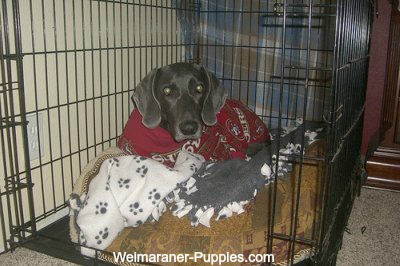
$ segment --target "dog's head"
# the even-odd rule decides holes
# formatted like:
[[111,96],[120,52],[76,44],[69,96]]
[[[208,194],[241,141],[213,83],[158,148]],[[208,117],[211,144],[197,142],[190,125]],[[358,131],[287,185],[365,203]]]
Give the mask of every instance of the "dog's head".
[[202,132],[203,124],[210,126],[214,125],[217,121],[216,115],[225,103],[226,95],[224,88],[213,74],[209,72],[203,67],[195,64],[185,63],[176,63],[164,67],[152,70],[138,85],[135,89],[132,97],[139,111],[143,117],[142,123],[149,128],[153,128],[160,126],[170,132],[176,141],[182,141],[188,139],[196,139],[200,137]]

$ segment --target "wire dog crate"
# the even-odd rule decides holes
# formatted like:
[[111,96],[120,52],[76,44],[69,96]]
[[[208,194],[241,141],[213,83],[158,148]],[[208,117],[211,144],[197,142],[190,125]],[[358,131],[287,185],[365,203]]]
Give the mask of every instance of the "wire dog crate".
[[[89,161],[108,147],[115,146],[133,107],[130,97],[135,86],[151,69],[176,62],[193,62],[203,64],[223,82],[230,97],[242,101],[258,114],[271,129],[293,126],[300,119],[320,122],[326,129],[326,148],[323,156],[315,158],[298,157],[300,170],[297,176],[290,233],[286,235],[275,234],[273,225],[268,228],[267,252],[271,253],[274,239],[283,239],[288,242],[289,265],[294,262],[294,247],[301,241],[306,242],[315,250],[309,264],[334,265],[346,224],[360,180],[358,173],[360,145],[369,54],[369,43],[373,6],[372,1],[340,0],[226,0],[222,1],[190,0],[1,0],[0,13],[0,44],[1,66],[0,109],[1,122],[0,213],[1,236],[0,251],[7,252],[21,245],[86,265],[89,260],[79,257],[74,245],[68,241],[66,218],[68,211],[67,201],[76,179]],[[302,162],[307,159],[322,162],[321,189],[319,223],[315,225],[315,239],[299,240],[296,235],[302,173]],[[270,217],[274,221],[275,207],[272,203]]]

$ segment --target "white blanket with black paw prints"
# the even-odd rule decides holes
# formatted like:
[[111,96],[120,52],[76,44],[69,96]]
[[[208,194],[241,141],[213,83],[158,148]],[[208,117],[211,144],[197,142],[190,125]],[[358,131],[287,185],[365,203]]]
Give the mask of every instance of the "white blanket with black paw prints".
[[[80,243],[84,246],[103,250],[111,243],[124,228],[129,226],[136,227],[148,221],[157,220],[166,209],[163,198],[176,188],[178,184],[187,180],[203,164],[204,160],[203,156],[184,151],[180,151],[174,168],[170,168],[152,159],[133,155],[109,159],[102,164],[98,174],[90,182],[87,195],[72,195],[70,201],[71,208],[77,214],[76,223],[80,230]],[[85,255],[94,256],[93,252],[81,250]]]

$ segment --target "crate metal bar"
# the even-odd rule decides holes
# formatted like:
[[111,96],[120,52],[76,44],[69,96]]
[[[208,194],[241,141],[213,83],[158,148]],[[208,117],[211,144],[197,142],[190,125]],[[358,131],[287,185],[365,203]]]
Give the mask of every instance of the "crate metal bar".
[[[185,45],[184,44],[174,43],[171,44],[160,44],[138,45],[133,45],[118,46],[110,48],[111,47],[106,47],[79,49],[71,49],[57,50],[59,51],[52,50],[44,52],[45,51],[29,52],[25,52],[21,55],[23,56],[32,55],[38,55],[62,53],[87,52],[91,51],[95,52],[96,51],[123,50],[127,49],[144,48],[159,48],[176,47],[191,46],[195,46],[199,44],[193,43],[189,43]],[[218,45],[216,46],[222,46],[220,45],[216,44]]]
[[[244,20],[245,20],[243,11],[240,14],[240,31],[241,29],[240,35],[245,35],[243,34],[244,28]],[[241,86],[242,82],[239,82],[239,97],[238,95],[239,100],[242,100],[242,91]],[[239,67],[239,80],[243,81],[242,76],[243,68],[241,67]],[[239,56],[241,63],[243,60],[243,49],[240,49],[240,56]],[[243,10],[244,8],[244,0],[241,0],[240,5],[240,10]],[[240,38],[240,43],[239,47],[241,47],[243,44],[244,38]],[[248,102],[248,99],[244,101],[247,105]],[[246,92],[246,95],[248,95],[248,89]],[[253,1],[250,1],[250,3],[251,5]],[[251,23],[251,20],[250,21]]]
[[[237,48],[236,46],[234,47],[232,47],[232,51],[231,66],[231,76],[234,77],[235,77],[234,70],[235,72],[234,62],[236,62],[235,58],[236,52],[235,52]],[[230,95],[231,97],[233,94],[233,92],[234,84],[235,83],[231,82]],[[232,25],[237,25],[235,24],[236,20],[236,17],[234,14],[232,21]],[[236,10],[236,1],[233,1],[233,10]]]
[[[336,8],[337,16],[335,24],[335,48],[333,53],[332,76],[332,89],[330,94],[331,102],[330,113],[332,114],[329,121],[327,130],[330,137],[327,138],[327,146],[329,150],[334,143],[333,135],[335,130],[332,125],[332,123],[336,117],[333,117],[335,113],[335,105],[334,103],[336,98],[335,89],[335,84],[337,84],[337,74],[336,70],[338,63],[338,55],[340,47],[341,39],[341,34],[339,34],[339,30],[341,26],[341,22],[342,18],[340,15],[341,13],[342,3],[343,2],[339,1]],[[329,163],[332,151],[328,151],[326,160],[325,164],[326,166],[324,170],[324,182],[322,194],[321,196],[323,204],[322,203],[321,210],[319,220],[322,221],[320,226],[319,235],[319,243],[317,246],[317,253],[322,252],[323,243],[325,235],[325,225],[324,220],[327,219],[328,211],[327,206],[329,198],[328,194],[329,192],[329,188],[331,185],[331,166]]]
[[[69,89],[68,89],[66,97],[67,122],[68,128],[67,134],[68,136],[68,143],[70,144],[72,143],[71,130],[71,104]],[[68,46],[67,41],[68,33],[67,35],[66,8],[66,0],[63,0],[62,5],[63,22],[64,34],[64,45],[65,49]],[[60,51],[60,53],[63,53],[65,57],[65,65],[66,88],[70,88],[70,84],[74,82],[69,81],[70,72],[68,66],[69,66],[69,62],[68,53],[63,51]],[[69,182],[70,187],[72,188],[74,183],[73,176],[72,172],[73,174],[72,151],[72,145],[69,145],[68,150],[68,154],[71,156],[66,156],[66,158],[69,158],[69,170],[71,174]],[[60,106],[61,109],[64,106]],[[62,152],[61,155],[62,157]]]
[[[91,59],[89,64],[91,68],[91,75],[92,95],[93,97],[95,94],[95,78],[94,74],[95,70],[94,55],[94,51],[93,47],[94,47],[93,26],[94,22],[93,21],[93,3],[91,0],[89,3],[89,19],[90,41],[90,45],[89,47],[91,48],[90,55]],[[95,109],[96,103],[94,99],[92,102],[92,113],[93,127],[96,129],[96,107]],[[97,130],[93,131],[94,137],[94,145],[95,143],[96,144],[97,137],[96,139]],[[100,122],[102,125],[103,119],[103,114],[101,110],[101,116]],[[95,146],[94,151],[95,156],[97,156],[97,152],[96,145]],[[100,134],[102,135],[104,130],[100,130]],[[103,103],[101,101],[100,105],[102,106]],[[101,125],[101,129],[103,128]],[[104,146],[103,149],[101,150],[104,150]],[[121,16],[122,18],[122,13]]]
[[[44,0],[41,0],[41,4],[42,16],[43,19],[41,24],[43,33],[42,38],[43,42],[43,46],[45,53],[44,60],[45,82],[45,88],[46,92],[45,95],[46,107],[50,107],[50,100],[49,89],[50,91],[49,82],[49,70],[48,56],[46,53],[47,49],[47,45],[46,22],[46,16]],[[56,207],[55,190],[54,168],[53,164],[50,164],[51,180],[51,190],[53,195],[52,200],[53,207]],[[49,151],[50,161],[53,161],[53,153],[52,155],[53,148],[53,144],[50,138],[49,142]],[[52,124],[51,123],[50,116],[50,111],[48,108],[46,111],[47,117],[47,121],[48,125]],[[48,136],[52,136],[51,126],[49,126],[47,132]],[[37,117],[37,125],[38,123],[38,119]]]
[[[7,234],[6,229],[6,223],[3,213],[4,215],[3,202],[3,197],[4,193],[2,191],[0,186],[0,214],[3,214],[1,215],[0,216],[0,223],[1,229],[2,239],[4,250],[4,252],[7,252],[8,250]],[[1,28],[1,23],[0,26]],[[0,114],[1,116],[1,112]],[[1,255],[1,251],[0,253]]]
[[[117,18],[116,17],[116,3],[112,1],[112,20],[113,34],[112,38],[113,42],[113,45],[116,46],[116,40],[117,42],[116,35],[116,23]],[[115,48],[113,50],[113,70],[114,80],[113,78],[114,86],[114,93],[117,92],[117,52]],[[118,99],[115,95],[114,100],[114,118],[116,122],[115,123],[114,127],[113,127],[115,131],[115,135],[117,135],[118,117]],[[96,141],[96,131],[94,131],[94,144]],[[147,12],[145,12],[145,19],[147,22]],[[94,119],[94,127],[95,125],[96,121]],[[112,145],[110,141],[110,146]],[[147,33],[145,36],[146,36],[147,39]]]
[[[287,1],[283,0],[284,9],[283,12],[283,21],[282,28],[281,45],[282,43],[281,52],[281,57],[280,68],[281,72],[280,87],[279,103],[278,110],[279,115],[278,124],[278,132],[280,132],[282,125],[282,121],[283,103],[284,75],[285,59],[286,51],[285,47],[286,43],[286,26],[287,22],[286,18],[286,9]],[[269,193],[270,191],[269,210],[272,212],[269,216],[269,221],[268,234],[269,236],[267,244],[267,253],[272,255],[273,239],[272,235],[274,234],[275,215],[277,196],[277,188],[278,178],[277,174],[276,174],[272,189],[270,188]],[[277,142],[277,147],[280,147],[281,137],[278,133]],[[278,162],[275,168],[275,172],[278,173]],[[278,152],[276,160],[279,161],[279,154]],[[270,199],[272,195],[272,200]],[[287,255],[290,256],[290,253]]]
[[[53,24],[54,22],[53,34],[55,42],[55,49],[56,53],[55,57],[56,67],[55,65],[56,81],[57,102],[57,106],[58,128],[58,134],[61,140],[64,136],[61,127],[61,121],[62,121],[61,117],[60,96],[60,89],[59,72],[60,74],[59,67],[59,57],[58,46],[59,46],[58,42],[57,33],[58,31],[56,19],[56,9],[55,0],[53,0],[52,4],[53,8]],[[62,189],[63,197],[65,200],[66,196],[66,191],[64,175],[64,165],[61,161],[60,168],[61,166],[62,185]],[[60,149],[60,154],[63,154],[63,144],[60,140],[58,148]]]
[[[37,77],[36,72],[37,74],[37,69],[36,56],[32,56],[33,69],[33,73],[35,73],[33,77],[33,88],[35,97],[34,98],[34,106],[36,111],[34,112],[36,115],[36,123],[38,126],[38,130],[40,130],[39,125],[39,121],[37,116],[38,112],[37,110],[38,106],[38,92]],[[32,0],[30,0],[29,3],[29,17],[31,28],[31,40],[32,50],[34,53],[36,48],[35,43],[35,37],[34,39],[35,34],[33,26],[32,26],[34,22],[33,15],[33,9]],[[40,177],[40,181],[41,191],[44,191],[44,181],[43,170],[41,166],[39,170]],[[39,148],[39,154],[38,158],[39,162],[39,165],[42,165],[42,157],[41,142],[40,138],[38,138]],[[43,208],[45,209],[45,200],[44,193],[42,193],[42,198],[41,203]]]
[[[256,82],[255,87],[255,89],[253,101],[255,103],[254,106],[254,110],[256,110],[257,106],[258,91],[258,87]],[[257,46],[258,46],[256,49],[256,54],[259,54],[260,52],[261,45],[259,45],[260,43],[260,36],[259,38],[260,34],[261,36],[260,29],[258,29]],[[255,65],[256,65],[257,69],[259,67],[260,57],[261,56],[257,56]],[[255,76],[255,80],[258,80],[259,78],[259,71],[256,71]],[[258,15],[257,20],[257,25],[261,24],[260,23],[260,18]],[[261,8],[261,0],[259,0],[258,3],[258,8]],[[250,61],[249,59],[248,68],[249,70],[250,68]],[[249,84],[251,82],[248,82],[248,88],[250,87]],[[248,80],[250,80],[250,77],[248,77]],[[250,54],[250,49],[249,52]],[[251,26],[250,27],[251,29]],[[261,41],[262,43],[262,40]]]
[[[6,200],[8,215],[8,224],[10,231],[10,236],[9,243],[12,250],[17,244],[16,238],[20,239],[22,234],[14,234],[11,227],[14,225],[13,216],[15,219],[15,226],[21,226],[18,199],[19,193],[13,190],[11,199],[10,195],[7,195]],[[16,127],[10,127],[5,130],[6,132],[8,155],[10,159],[9,166],[9,172],[11,176],[15,176],[19,173],[18,156],[17,154]],[[2,39],[1,43],[1,54],[10,54],[11,49],[10,38],[10,28],[7,2],[4,0],[2,1],[3,21],[2,30],[4,30],[3,36],[4,40],[4,48]],[[4,108],[5,115],[11,117],[15,114],[14,99],[11,88],[12,88],[10,83],[8,83],[8,95],[5,90],[3,94]],[[12,79],[12,74],[11,72],[12,66],[9,58],[4,65],[4,60],[2,60],[2,78],[11,81]],[[5,188],[11,187],[16,189],[16,183],[19,181],[14,179],[10,180],[5,178]],[[4,168],[5,176],[8,177],[7,165],[6,160],[4,160]],[[4,137],[2,131],[2,144],[5,144]],[[3,158],[7,158],[4,147]],[[11,209],[13,205],[15,217]],[[11,118],[11,123],[13,123],[15,119]]]
[[[0,18],[0,35],[1,39],[0,46],[1,70],[1,76],[3,77],[3,81],[2,86],[3,88],[1,92],[3,97],[4,105],[3,103],[5,115],[8,116],[8,110],[9,112],[8,103],[7,93],[13,85],[8,83],[12,82],[7,79],[6,70],[6,65],[7,59],[10,60],[10,58],[5,58],[4,46],[3,45],[3,39],[6,43],[8,37],[7,22],[4,15],[5,10],[4,9],[4,1],[2,1],[4,23]],[[6,140],[9,140],[9,129],[5,126],[8,124],[12,125],[14,123],[3,119],[3,108],[0,108],[0,116],[2,119],[1,123],[5,125],[0,127],[0,137],[2,148],[5,147]],[[9,245],[7,239],[8,235],[7,235],[5,226],[6,226],[5,216],[3,212],[3,206],[2,199],[0,199],[1,203],[0,207],[2,210],[0,217],[1,217],[2,230],[3,234],[3,239],[5,251],[9,251]],[[8,220],[7,227],[12,223],[11,216],[10,198],[8,194],[6,196],[6,201]],[[6,160],[3,160],[3,168],[5,179],[9,176],[8,171],[9,173]],[[2,150],[2,157],[6,159],[6,149],[4,148]],[[13,173],[13,166],[11,163],[10,168],[10,172]],[[10,141],[7,141],[7,146],[10,147]],[[8,186],[7,180],[5,180],[5,186]],[[12,235],[10,240],[14,237]]]
[[[294,216],[292,216],[292,221],[294,217],[291,230],[292,230],[292,235],[295,241],[290,242],[289,252],[289,256],[291,256],[289,262],[291,266],[294,260],[295,247],[297,236],[297,228],[299,208],[300,196],[301,187],[302,179],[302,173],[304,157],[303,155],[305,149],[304,145],[305,141],[305,125],[302,129],[301,142],[302,144],[300,149],[299,168],[298,180],[297,185],[297,189],[294,212]],[[306,121],[307,113],[307,108],[309,88],[309,81],[308,81],[310,73],[310,61],[311,33],[311,25],[313,17],[312,6],[312,0],[308,0],[308,4],[309,2],[308,22],[307,45],[306,63],[305,70],[306,71],[305,76],[306,80],[304,85],[305,91],[303,107],[303,121]]]
[[274,238],[278,239],[292,242],[296,242],[297,244],[301,244],[305,245],[314,246],[316,241],[311,239],[300,238],[296,238],[296,240],[293,236],[289,235],[281,234],[278,233],[274,233],[273,236]]

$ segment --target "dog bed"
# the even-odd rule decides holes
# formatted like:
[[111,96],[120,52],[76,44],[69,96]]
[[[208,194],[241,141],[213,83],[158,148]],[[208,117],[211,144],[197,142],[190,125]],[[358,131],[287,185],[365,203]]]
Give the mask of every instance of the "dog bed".
[[[167,211],[160,219],[158,223],[150,224],[145,224],[135,228],[125,228],[120,234],[104,251],[98,254],[101,259],[114,263],[112,252],[124,251],[131,254],[135,253],[146,254],[171,254],[192,253],[199,251],[206,253],[226,253],[237,254],[266,253],[266,247],[267,229],[269,224],[267,212],[270,208],[270,202],[275,186],[270,184],[262,189],[258,194],[255,201],[250,202],[246,207],[246,212],[240,215],[235,215],[228,219],[217,221],[212,220],[209,228],[202,226],[192,227],[188,218],[179,219],[173,215],[171,211]],[[322,164],[314,160],[304,160],[302,168],[302,179],[300,193],[300,202],[298,216],[298,238],[313,239],[319,210],[318,202],[321,184]],[[297,186],[298,166],[294,163],[292,170],[288,172],[286,180],[279,180],[276,185],[277,189],[274,228],[274,232],[278,234],[290,234],[291,223],[296,193],[294,188]],[[117,148],[110,148],[90,162],[83,171],[74,188],[74,193],[81,195],[87,191],[91,181],[99,172],[101,164],[105,161],[125,154]],[[273,252],[275,256],[275,263],[281,265],[286,264],[289,241],[274,239],[273,244]],[[320,140],[310,145],[306,150],[306,155],[313,157],[320,156],[323,152],[324,141]],[[295,257],[297,261],[309,256],[311,249],[308,245],[295,244]],[[78,233],[74,219],[70,219],[70,233],[72,241],[78,243]]]

